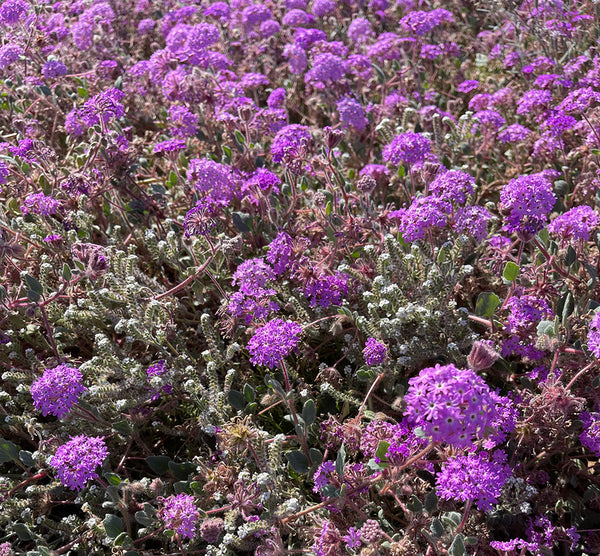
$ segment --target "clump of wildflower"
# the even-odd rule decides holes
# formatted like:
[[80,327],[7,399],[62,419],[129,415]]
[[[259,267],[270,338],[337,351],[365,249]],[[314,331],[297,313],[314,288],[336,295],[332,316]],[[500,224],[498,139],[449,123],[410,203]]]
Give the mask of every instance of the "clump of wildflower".
[[186,237],[190,237],[194,235],[200,235],[207,236],[216,225],[216,223],[213,217],[217,209],[216,208],[215,203],[211,203],[206,199],[200,199],[193,208],[188,211],[184,219],[184,229]]
[[13,556],[13,553],[12,548],[10,542],[5,542],[0,544],[0,556]]
[[411,242],[423,239],[426,233],[434,228],[443,228],[448,223],[448,216],[452,210],[451,203],[436,196],[417,197],[408,208],[390,212],[388,216],[399,220],[399,227],[405,240]]
[[548,231],[564,240],[573,239],[586,241],[590,239],[590,233],[599,225],[600,221],[597,213],[592,207],[585,205],[581,205],[571,209],[557,217],[548,226]]
[[88,389],[82,383],[83,378],[81,372],[76,368],[62,364],[51,369],[45,369],[44,373],[33,383],[30,390],[36,409],[45,416],[49,414],[61,418],[71,411],[72,407],[77,401],[78,397]]
[[382,155],[384,160],[395,165],[406,164],[416,164],[423,161],[431,152],[431,141],[426,137],[419,133],[409,132],[395,136],[391,143],[384,148]]
[[495,350],[491,341],[475,341],[473,345],[470,353],[467,358],[468,363],[470,368],[476,372],[490,368],[501,355]]
[[91,280],[95,280],[104,274],[109,268],[109,261],[105,251],[102,246],[89,243],[78,243],[72,245],[71,250],[72,250],[73,258],[81,262],[86,267],[84,272]]
[[50,60],[46,62],[42,68],[42,73],[46,79],[56,78],[67,74],[67,67],[63,63],[58,60]]
[[412,32],[418,36],[422,36],[431,31],[436,27],[440,25],[444,22],[453,22],[453,14],[445,9],[439,8],[429,11],[411,11],[400,20],[400,25],[405,29]]
[[597,102],[600,102],[600,93],[596,92],[592,87],[583,87],[570,92],[558,106],[558,109],[565,112],[580,113],[584,112],[588,107]]
[[479,81],[477,80],[466,80],[461,83],[457,86],[457,91],[463,93],[467,93],[472,91],[476,89],[479,85]]
[[522,115],[528,114],[535,109],[539,109],[546,108],[552,100],[552,93],[548,90],[539,90],[535,89],[526,92],[517,102],[517,114]]
[[451,499],[465,501],[473,501],[479,510],[486,511],[496,504],[504,486],[511,473],[510,467],[505,464],[506,455],[500,451],[492,455],[485,452],[481,452],[477,454],[459,455],[450,459],[442,465],[441,471],[436,478],[436,492],[439,497],[447,500]]
[[506,216],[504,229],[521,235],[524,240],[530,239],[545,226],[550,212],[555,204],[556,198],[552,190],[552,184],[543,174],[533,174],[519,177],[511,180],[502,190],[500,196],[500,206]]
[[385,360],[387,352],[387,348],[384,343],[379,342],[374,338],[368,338],[366,342],[363,351],[363,355],[368,366],[381,365]]
[[296,323],[282,320],[283,319],[274,319],[258,329],[248,343],[247,347],[251,355],[250,360],[254,365],[260,365],[267,366],[272,369],[276,366],[295,349],[299,342],[302,331],[302,327]]
[[16,44],[12,43],[8,43],[1,47],[0,48],[0,70],[3,70],[7,68],[14,62],[18,60],[24,52],[23,48]]
[[315,541],[312,547],[315,553],[315,556],[327,556],[337,554],[341,554],[341,549],[342,537],[336,526],[330,520],[325,520],[317,535],[315,537]]
[[369,20],[363,17],[356,17],[350,24],[347,31],[348,38],[352,41],[359,44],[367,41],[370,37],[374,36],[374,32],[371,24]]
[[220,536],[224,529],[224,521],[220,518],[208,518],[203,521],[200,527],[200,534],[203,540],[210,544],[216,544]]
[[583,424],[583,431],[579,437],[582,444],[594,453],[595,455],[600,457],[600,413],[596,412],[582,412],[579,416]]
[[22,213],[25,214],[33,213],[42,216],[47,216],[55,214],[58,210],[61,203],[57,200],[50,196],[46,196],[43,192],[33,194],[29,195],[25,198],[24,203],[20,208]]
[[587,337],[587,344],[588,348],[593,355],[600,358],[600,312],[595,314],[590,323],[588,336]]
[[358,131],[364,131],[368,123],[368,120],[365,115],[363,108],[357,100],[345,97],[337,101],[337,108],[344,128],[352,127]]
[[429,186],[430,193],[441,199],[449,200],[462,205],[466,202],[466,196],[474,193],[475,180],[471,175],[459,170],[451,170],[439,174]]
[[502,131],[498,133],[497,138],[503,143],[517,143],[522,141],[528,137],[531,133],[531,130],[519,124],[512,124]]
[[125,97],[125,92],[115,88],[110,88],[87,100],[78,112],[80,118],[89,128],[102,122],[106,126],[111,119],[118,119],[124,116],[125,111],[123,106],[120,101]]
[[509,298],[506,303],[506,307],[510,310],[507,320],[508,325],[507,329],[512,332],[526,331],[533,326],[538,324],[543,318],[549,318],[553,316],[553,311],[545,300],[531,295],[524,295],[519,297],[515,296]]
[[198,130],[198,117],[195,113],[194,115],[186,106],[174,105],[169,108],[169,114],[168,119],[173,125],[171,132],[174,137],[190,137],[195,135]]
[[351,526],[348,530],[347,534],[342,537],[345,543],[347,548],[351,549],[355,548],[359,548],[361,545],[361,530]]
[[282,274],[293,266],[292,255],[293,257],[293,246],[292,239],[285,231],[280,231],[274,240],[269,244],[266,258],[268,262],[272,264],[274,273],[278,276]]
[[97,478],[96,468],[108,457],[109,453],[104,441],[104,437],[91,437],[84,435],[72,437],[69,442],[60,446],[51,461],[50,466],[56,470],[58,477],[63,484],[73,490],[81,490],[90,479]]
[[239,189],[239,185],[230,167],[226,165],[207,159],[191,159],[188,168],[186,177],[194,186],[199,191],[205,194],[214,201],[222,201],[228,204],[233,199],[238,196]]
[[0,22],[7,25],[12,25],[18,22],[23,16],[27,14],[30,8],[29,3],[24,0],[5,0],[0,7]]
[[310,280],[306,285],[304,289],[304,293],[305,297],[309,298],[309,303],[312,308],[318,306],[326,308],[332,305],[340,305],[343,298],[348,295],[348,276],[340,272],[330,276],[322,275],[315,279]]
[[490,427],[499,414],[491,391],[485,382],[471,370],[459,369],[452,364],[441,366],[439,364],[434,367],[424,368],[418,376],[409,379],[409,388],[404,400],[407,405],[406,415],[410,424],[421,428],[425,434],[431,437],[433,441],[440,441],[459,447],[467,447],[473,444],[474,440],[481,437],[488,426]]
[[283,160],[286,150],[290,148],[295,148],[309,145],[311,141],[311,137],[307,126],[296,124],[291,124],[281,129],[275,136],[271,145],[271,153],[274,162],[280,162]]
[[338,83],[345,76],[345,67],[343,59],[337,55],[326,52],[315,56],[312,62],[312,67],[305,75],[305,80],[307,84],[311,84],[317,88],[322,89],[326,86]]
[[162,506],[159,512],[159,517],[165,524],[166,528],[172,530],[181,537],[190,539],[194,537],[196,530],[196,524],[200,514],[195,505],[195,500],[193,496],[185,494],[174,495],[162,500]]
[[485,207],[478,205],[460,207],[456,212],[453,224],[453,228],[458,232],[473,237],[476,241],[481,242],[487,238],[488,234],[488,225],[493,216]]

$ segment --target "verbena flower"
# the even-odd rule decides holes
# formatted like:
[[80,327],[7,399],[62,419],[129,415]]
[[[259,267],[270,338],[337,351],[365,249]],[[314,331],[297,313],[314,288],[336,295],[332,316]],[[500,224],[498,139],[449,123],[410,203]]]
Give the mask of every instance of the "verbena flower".
[[364,131],[368,123],[368,119],[366,118],[364,110],[360,103],[354,99],[344,97],[337,102],[337,108],[340,116],[340,120],[344,128],[352,127],[358,131]]
[[431,151],[431,142],[428,138],[421,134],[412,132],[409,132],[395,136],[391,143],[384,148],[382,155],[383,159],[395,165],[406,164],[415,164],[423,161]]
[[590,323],[589,330],[587,338],[587,344],[588,348],[593,355],[600,358],[600,312],[595,314]]
[[457,86],[457,91],[463,93],[467,93],[472,91],[476,89],[479,85],[479,81],[477,80],[466,80],[462,82]]
[[327,85],[332,85],[340,81],[345,76],[345,65],[343,59],[339,56],[326,52],[325,53],[317,54],[312,61],[312,68],[306,73],[305,78],[306,83],[311,84],[319,88],[323,88]]
[[170,131],[174,137],[190,137],[195,135],[198,131],[198,116],[190,111],[186,106],[174,105],[169,108],[168,119],[173,126]]
[[429,192],[441,199],[449,200],[461,204],[465,203],[468,195],[472,195],[474,192],[475,180],[471,175],[459,170],[451,170],[439,174],[429,185]]
[[502,131],[498,133],[497,137],[501,142],[506,143],[517,143],[522,141],[528,137],[531,133],[531,130],[519,124],[512,124]]
[[479,205],[461,207],[456,211],[453,224],[453,228],[459,233],[465,234],[472,237],[479,242],[484,241],[488,235],[488,223],[492,220],[493,216],[486,208]]
[[547,90],[539,90],[536,89],[525,92],[523,95],[517,102],[517,114],[522,115],[526,115],[539,108],[546,108],[552,100],[552,93]]
[[110,455],[104,441],[104,437],[91,437],[84,435],[72,437],[69,442],[60,446],[51,461],[50,466],[55,469],[59,479],[66,486],[73,490],[81,490],[89,480],[99,477],[95,470]]
[[593,452],[596,456],[600,457],[600,413],[596,412],[582,412],[579,416],[583,424],[583,431],[579,437],[582,445],[586,447]]
[[0,70],[3,70],[9,67],[10,65],[18,60],[24,52],[23,48],[16,44],[12,43],[8,43],[1,47],[0,48]]
[[58,210],[61,204],[59,201],[41,192],[33,194],[27,196],[24,201],[24,204],[20,207],[23,214],[33,213],[42,216],[47,216],[55,214]]
[[532,295],[523,295],[521,296],[512,296],[507,300],[506,305],[510,312],[507,318],[507,329],[511,332],[527,331],[538,324],[543,318],[549,318],[554,316],[553,311],[548,304],[546,300]]
[[311,140],[311,136],[306,125],[292,124],[281,129],[275,136],[271,145],[271,153],[274,162],[281,162],[288,147],[298,147],[310,144]]
[[564,240],[573,239],[586,241],[590,239],[590,235],[593,230],[598,227],[600,220],[596,211],[591,207],[587,205],[581,205],[571,209],[555,218],[548,226],[548,231]]
[[407,406],[405,414],[410,424],[421,429],[434,441],[441,441],[457,447],[470,447],[476,439],[481,438],[486,430],[499,415],[492,392],[484,381],[471,370],[459,369],[452,364],[442,366],[438,364],[434,367],[425,368],[417,376],[409,379],[409,388],[404,399]]
[[506,214],[504,230],[520,233],[524,239],[530,239],[545,226],[550,212],[554,206],[556,198],[552,190],[552,183],[541,174],[533,174],[519,177],[511,180],[502,190],[500,196],[500,204],[502,211]]
[[0,7],[0,22],[7,25],[12,25],[18,22],[29,12],[30,4],[24,0],[5,0]]
[[186,177],[192,183],[196,190],[204,193],[214,201],[218,202],[221,201],[228,203],[239,195],[239,185],[238,181],[234,175],[231,167],[205,158],[199,159],[190,159]]
[[258,329],[248,343],[247,347],[251,355],[250,360],[254,365],[260,365],[267,366],[272,369],[276,366],[295,349],[299,342],[302,331],[302,327],[296,323],[282,320],[283,319],[274,319]]
[[76,368],[62,364],[51,369],[46,369],[40,378],[35,380],[31,387],[31,393],[36,409],[43,412],[41,413],[45,416],[49,414],[61,418],[71,411],[72,407],[77,401],[79,396],[88,389],[82,383],[83,378],[81,372]]
[[368,338],[366,342],[363,351],[363,355],[368,366],[381,365],[385,360],[387,353],[387,348],[384,343],[379,342],[374,338]]
[[352,41],[356,43],[361,43],[366,41],[375,34],[371,23],[369,20],[363,17],[357,17],[352,21],[348,27],[347,34],[348,38]]
[[267,261],[273,265],[273,271],[275,275],[279,276],[289,269],[294,262],[292,259],[293,253],[293,248],[292,239],[285,231],[280,231],[275,238],[269,245],[266,257]]
[[451,204],[448,200],[441,199],[433,195],[416,198],[408,208],[390,212],[388,216],[399,220],[399,229],[402,233],[403,237],[406,241],[413,242],[424,238],[426,233],[434,228],[443,228],[448,222],[448,215],[451,214],[452,208]]
[[174,531],[183,538],[193,538],[196,531],[196,524],[200,515],[200,511],[196,508],[194,496],[185,494],[174,495],[162,500],[162,506],[159,512],[159,517],[165,524],[166,528]]
[[326,308],[332,305],[340,305],[343,298],[348,295],[348,276],[341,273],[337,273],[333,275],[323,275],[311,280],[305,285],[304,292],[305,297],[309,298],[310,307],[320,306]]
[[67,74],[67,67],[63,63],[58,60],[50,60],[46,62],[42,68],[42,73],[46,79],[56,78]]
[[511,474],[511,469],[505,464],[506,456],[503,452],[497,452],[493,455],[483,452],[476,454],[460,455],[453,457],[443,464],[441,471],[436,478],[436,494],[443,499],[450,500],[473,501],[479,510],[484,511],[491,509],[493,505],[497,503],[505,483]]
[[447,10],[439,8],[429,11],[411,11],[400,20],[400,25],[405,29],[412,32],[418,36],[422,36],[431,31],[444,22],[453,22],[453,14]]

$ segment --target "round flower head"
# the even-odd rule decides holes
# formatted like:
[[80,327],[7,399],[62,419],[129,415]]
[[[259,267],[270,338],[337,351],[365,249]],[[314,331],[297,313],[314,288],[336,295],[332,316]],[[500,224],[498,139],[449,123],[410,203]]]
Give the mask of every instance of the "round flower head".
[[581,443],[597,456],[600,456],[600,413],[594,412],[591,413],[585,412],[579,416],[583,424],[583,431],[580,436]]
[[591,231],[597,227],[600,222],[598,215],[594,209],[587,205],[580,205],[569,210],[559,216],[548,225],[548,231],[557,236],[564,241],[571,239],[589,241]]
[[478,509],[484,511],[488,510],[497,502],[503,487],[511,473],[510,468],[501,461],[507,457],[500,451],[499,456],[490,458],[487,453],[459,455],[444,463],[441,470],[436,479],[437,488],[436,493],[440,498],[466,501],[470,500],[474,501]]
[[500,195],[500,205],[506,216],[505,230],[519,234],[524,239],[530,239],[545,226],[548,216],[554,205],[556,198],[552,190],[552,183],[543,174],[533,174],[519,177],[511,180],[503,189]]
[[300,341],[300,335],[302,331],[301,326],[296,323],[285,321],[281,319],[274,319],[258,329],[250,340],[247,346],[251,356],[250,360],[253,364],[267,366],[272,369],[281,361],[290,354]]
[[431,151],[431,141],[426,137],[418,133],[410,132],[395,136],[391,143],[383,148],[383,159],[395,165],[400,165],[401,163],[412,164],[416,164],[423,161]]
[[589,334],[588,332],[587,341],[588,348],[592,354],[596,357],[600,357],[600,312],[595,314],[590,323]]
[[193,496],[184,494],[179,494],[163,499],[163,506],[159,512],[160,518],[164,521],[167,528],[174,531],[183,538],[193,538],[196,530],[196,523],[200,515],[198,510],[195,505]]
[[476,439],[481,438],[486,428],[491,426],[498,416],[495,399],[492,392],[482,379],[471,370],[459,369],[452,364],[441,366],[439,364],[434,367],[426,368],[409,380],[409,388],[404,400],[407,405],[406,415],[410,425],[421,428],[433,441],[440,441],[458,447],[470,447]]
[[109,455],[103,437],[89,437],[85,435],[80,435],[75,437],[71,437],[71,440],[59,447],[50,464],[56,471],[58,477],[63,484],[73,490],[79,490],[83,488],[88,480],[99,477],[95,470]]
[[368,366],[381,365],[385,360],[387,349],[384,343],[379,342],[374,338],[368,338],[366,342],[363,351],[363,355]]
[[30,390],[36,409],[42,412],[44,416],[50,414],[56,416],[60,419],[70,412],[71,408],[77,402],[78,396],[88,389],[82,384],[82,373],[76,368],[67,366],[63,364],[51,369],[46,369],[41,377],[38,378],[32,385]]

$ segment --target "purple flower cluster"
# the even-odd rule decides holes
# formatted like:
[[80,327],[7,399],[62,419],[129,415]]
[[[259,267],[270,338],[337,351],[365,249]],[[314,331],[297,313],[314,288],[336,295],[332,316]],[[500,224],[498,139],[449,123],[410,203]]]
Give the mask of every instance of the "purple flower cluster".
[[531,130],[519,124],[512,124],[502,131],[498,133],[497,138],[503,143],[518,143],[524,140],[531,134]]
[[426,368],[409,380],[409,388],[404,399],[407,406],[405,414],[411,425],[422,429],[424,433],[435,441],[445,442],[456,447],[470,447],[476,439],[482,437],[498,416],[495,397],[484,381],[471,370],[459,369],[452,364],[442,366],[438,364],[434,367]]
[[368,338],[366,342],[363,351],[363,355],[368,366],[381,365],[385,360],[387,353],[387,348],[384,343],[379,342],[374,338]]
[[473,501],[479,510],[486,511],[492,508],[497,502],[505,483],[511,475],[511,468],[505,464],[506,456],[503,452],[497,452],[491,456],[484,451],[477,454],[460,455],[453,457],[443,464],[441,471],[436,478],[436,494],[443,499],[450,500]]
[[46,79],[50,79],[59,77],[67,74],[67,67],[63,63],[58,60],[50,60],[45,63],[42,69],[42,73]]
[[587,345],[589,350],[595,357],[600,358],[600,312],[595,314],[590,323],[589,330],[587,338]]
[[451,203],[432,195],[422,197],[417,197],[408,208],[390,212],[388,217],[398,219],[399,223],[398,227],[406,241],[413,242],[424,238],[425,234],[434,228],[443,228],[448,223],[448,215],[452,212],[452,207]]
[[229,166],[204,158],[200,159],[196,158],[190,160],[187,172],[187,180],[194,186],[196,190],[202,192],[211,200],[217,202],[223,202],[228,204],[239,195],[239,183]]
[[411,11],[400,20],[400,24],[404,29],[413,33],[418,36],[422,36],[428,33],[444,22],[453,22],[453,14],[445,9],[438,8],[430,11]]
[[368,119],[366,118],[364,110],[360,103],[354,99],[345,97],[337,101],[337,108],[340,116],[340,120],[344,128],[352,127],[358,131],[364,131],[368,123]]
[[600,457],[600,413],[596,412],[589,413],[585,412],[579,415],[583,425],[583,431],[580,436],[580,440],[583,445],[593,452],[596,456]]
[[50,414],[56,416],[60,419],[70,412],[71,408],[77,401],[79,396],[88,389],[82,383],[83,378],[81,372],[76,368],[62,364],[51,369],[46,369],[40,378],[35,380],[31,387],[31,393],[36,409],[42,412],[44,416]]
[[195,504],[195,500],[193,496],[185,494],[174,495],[162,500],[162,506],[159,512],[159,517],[165,524],[166,528],[172,530],[181,537],[192,539],[196,531],[196,526],[200,513]]
[[72,437],[69,442],[60,446],[51,461],[50,466],[56,470],[58,477],[63,484],[73,490],[81,490],[89,480],[98,477],[95,470],[107,458],[109,454],[103,437],[89,437],[85,435]]
[[304,289],[304,296],[308,298],[311,307],[319,306],[325,308],[331,305],[340,305],[344,297],[348,295],[348,276],[341,273],[337,273],[332,275],[322,275],[317,278],[308,281]]
[[416,164],[424,161],[427,156],[431,153],[431,141],[426,137],[419,133],[409,132],[395,136],[391,143],[384,148],[382,155],[384,160],[397,166],[401,164]]
[[548,231],[557,236],[564,241],[569,240],[581,240],[586,241],[590,239],[590,235],[593,230],[598,227],[600,220],[596,211],[591,207],[587,205],[581,205],[571,209],[555,218],[548,226]]
[[451,170],[442,173],[437,176],[429,186],[430,193],[441,199],[451,201],[460,204],[464,204],[467,199],[467,195],[472,195],[474,192],[475,180],[471,175],[461,171],[455,170]]
[[274,162],[281,162],[287,150],[309,145],[311,142],[311,136],[306,125],[292,124],[281,129],[275,136],[271,144],[271,154]]
[[515,232],[525,239],[530,239],[545,226],[549,214],[554,206],[556,198],[552,190],[552,184],[543,174],[533,174],[521,176],[510,181],[502,190],[500,196],[500,205],[502,210],[506,215],[504,229],[510,232]]
[[198,131],[198,116],[190,111],[186,106],[176,105],[172,105],[169,110],[169,120],[173,125],[171,132],[174,137],[190,137],[195,135]]
[[115,88],[111,88],[98,94],[86,101],[82,107],[78,111],[78,116],[88,128],[100,123],[107,125],[111,119],[118,119],[124,116],[124,108],[120,101],[125,97],[125,92]]
[[250,360],[254,365],[258,365],[267,366],[272,369],[276,366],[295,349],[300,341],[300,335],[302,332],[302,328],[299,324],[279,319],[275,319],[257,329],[254,335],[246,345],[251,355]]
[[272,265],[274,274],[278,276],[290,269],[291,270],[294,265],[293,256],[293,248],[292,239],[285,231],[280,231],[275,238],[269,245],[266,257],[267,261]]
[[22,17],[27,14],[30,8],[29,3],[24,0],[5,0],[0,7],[0,23],[7,25],[12,25],[19,22]]
[[27,196],[24,201],[24,204],[20,206],[22,214],[27,214],[31,213],[40,215],[41,216],[49,216],[55,214],[58,210],[61,204],[59,201],[50,196],[46,196],[44,193],[40,192]]
[[510,312],[507,318],[507,329],[511,332],[524,332],[536,325],[543,319],[553,317],[554,315],[553,311],[548,304],[546,300],[532,295],[524,295],[519,297],[515,296],[511,297],[507,300],[506,305]]

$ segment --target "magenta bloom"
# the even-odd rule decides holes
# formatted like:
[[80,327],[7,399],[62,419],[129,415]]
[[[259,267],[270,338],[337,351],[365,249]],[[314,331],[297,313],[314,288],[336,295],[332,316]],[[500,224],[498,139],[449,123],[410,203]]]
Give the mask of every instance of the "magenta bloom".
[[374,338],[368,338],[366,342],[363,351],[363,355],[368,366],[381,365],[385,360],[387,349],[384,343],[379,342]]
[[[491,458],[486,452],[477,454],[460,455],[453,458],[444,463],[441,470],[436,479],[437,487],[436,491],[438,496],[443,499],[451,499],[464,501],[473,500],[480,511],[486,511],[496,504],[504,485],[511,474],[510,468],[502,462],[502,458]],[[506,457],[500,451],[499,455]]]
[[274,319],[258,329],[248,343],[247,347],[251,355],[250,361],[255,365],[260,365],[267,366],[272,369],[277,365],[294,350],[299,342],[302,329],[297,323],[285,321],[281,319]]
[[416,164],[424,161],[427,156],[431,151],[431,141],[426,137],[418,133],[410,132],[397,135],[390,144],[384,147],[382,155],[384,160],[390,162],[395,165],[399,165],[403,163],[410,164]]
[[79,396],[88,389],[82,383],[82,373],[76,368],[67,366],[63,364],[51,369],[46,369],[41,377],[36,380],[32,385],[30,390],[36,409],[42,412],[44,416],[50,414],[56,416],[60,419],[70,412],[72,406],[76,403]]
[[587,205],[581,205],[571,209],[559,216],[548,225],[548,231],[564,240],[573,239],[589,240],[591,231],[597,227],[600,222],[597,212],[591,207]]
[[80,435],[75,437],[71,437],[71,440],[59,447],[50,464],[56,471],[58,477],[63,484],[73,490],[81,490],[89,480],[99,476],[95,471],[98,466],[104,461],[109,454],[104,441],[104,437],[89,437],[85,435]]
[[196,508],[193,495],[180,494],[171,496],[163,500],[163,506],[159,512],[160,518],[164,521],[167,528],[174,531],[183,538],[193,538],[196,530],[196,523],[200,515],[198,509]]
[[587,342],[588,348],[592,354],[596,357],[600,357],[600,313],[596,313],[592,319],[590,323],[589,332],[587,338]]
[[497,399],[484,381],[472,370],[458,369],[452,364],[442,366],[438,364],[434,367],[426,368],[409,380],[409,388],[405,396],[407,407],[405,414],[411,426],[419,427],[434,441],[440,441],[458,447],[468,447],[478,438],[483,436],[487,427],[491,427],[499,414],[496,405]]

